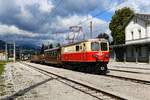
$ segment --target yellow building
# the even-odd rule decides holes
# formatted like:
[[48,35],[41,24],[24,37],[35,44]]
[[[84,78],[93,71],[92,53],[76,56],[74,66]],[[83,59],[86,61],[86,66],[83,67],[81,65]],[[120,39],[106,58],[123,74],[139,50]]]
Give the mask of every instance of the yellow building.
[[6,53],[4,52],[0,52],[0,60],[6,60]]

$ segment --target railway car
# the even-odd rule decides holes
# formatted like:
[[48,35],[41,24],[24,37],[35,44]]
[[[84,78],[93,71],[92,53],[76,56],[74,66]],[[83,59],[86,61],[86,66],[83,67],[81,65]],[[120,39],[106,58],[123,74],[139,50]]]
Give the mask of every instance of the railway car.
[[66,66],[67,65],[71,65],[72,67],[74,66],[82,68],[86,68],[86,70],[90,70],[90,71],[92,70],[93,72],[93,70],[99,73],[104,74],[107,72],[107,65],[109,61],[109,44],[107,40],[88,40],[80,42],[67,45],[62,46],[61,49],[61,60],[62,64]]
[[32,55],[30,59],[32,63],[33,62],[38,63],[43,63],[45,58],[45,55],[44,54],[41,54],[37,55]]
[[54,64],[61,65],[61,47],[59,47],[50,49],[44,51],[45,59],[45,63],[50,64]]

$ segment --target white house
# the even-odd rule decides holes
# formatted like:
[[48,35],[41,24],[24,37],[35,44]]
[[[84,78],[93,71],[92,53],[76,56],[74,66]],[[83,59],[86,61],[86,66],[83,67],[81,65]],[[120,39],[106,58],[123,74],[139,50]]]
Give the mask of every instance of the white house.
[[5,52],[1,52],[0,50],[0,60],[6,60],[6,53]]
[[[137,62],[149,62],[150,64],[150,15],[146,14],[134,14],[133,16],[129,18],[129,19],[124,26],[125,30],[125,44],[116,46],[116,48],[123,48],[123,51],[121,52],[119,52],[118,57],[123,58],[121,61],[124,60],[122,61]],[[114,57],[116,57],[115,55]]]

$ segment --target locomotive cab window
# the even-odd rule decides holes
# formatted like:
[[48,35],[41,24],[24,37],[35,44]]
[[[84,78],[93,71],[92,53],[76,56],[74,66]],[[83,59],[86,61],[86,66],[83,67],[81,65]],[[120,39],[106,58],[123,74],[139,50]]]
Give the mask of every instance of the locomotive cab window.
[[101,51],[107,51],[108,50],[107,43],[101,42]]
[[76,46],[76,51],[79,51],[79,46]]
[[91,50],[94,51],[99,51],[100,49],[99,42],[92,42],[91,45]]

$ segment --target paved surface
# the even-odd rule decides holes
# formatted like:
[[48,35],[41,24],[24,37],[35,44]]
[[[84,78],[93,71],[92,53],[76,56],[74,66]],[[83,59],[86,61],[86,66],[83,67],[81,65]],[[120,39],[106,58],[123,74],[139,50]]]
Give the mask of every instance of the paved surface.
[[[126,72],[112,71],[110,69],[110,73],[107,74],[112,75],[114,75],[127,77],[132,78],[144,80],[150,81],[150,64],[142,63],[129,63],[115,62],[111,62],[108,64],[108,68],[111,69],[113,69],[125,71],[140,72],[138,73],[130,73]],[[143,74],[138,74],[141,73]]]
[[[5,80],[5,85],[12,84],[11,91],[13,91],[14,92],[9,92],[4,96],[2,97],[1,95],[0,99],[9,100],[11,99],[16,100],[96,100],[96,99],[88,95],[83,93],[57,81],[57,79],[51,78],[40,73],[36,71],[22,65],[18,63],[14,64],[12,63],[8,63],[5,68],[5,71],[4,76],[10,77]],[[6,91],[8,91],[8,89],[6,86],[5,90]]]
[[124,62],[126,63],[122,62],[109,62],[108,67],[118,67],[116,68],[121,67],[127,68],[126,67],[130,69],[136,69],[136,68],[140,69],[144,69],[147,70],[145,69],[150,70],[150,64],[146,63],[136,63],[132,62],[134,63],[130,62]]
[[[135,83],[127,81],[116,79],[104,76],[98,75],[89,74],[78,72],[73,71],[64,69],[62,68],[57,68],[49,66],[44,65],[34,64],[32,63],[32,65],[33,65],[39,68],[45,69],[45,70],[53,72],[58,74],[72,79],[77,80],[90,85],[111,93],[115,94],[128,99],[131,100],[149,100],[149,96],[150,94],[149,89],[150,91],[150,85],[144,85],[139,83]],[[31,63],[28,63],[30,64],[31,64]]]

